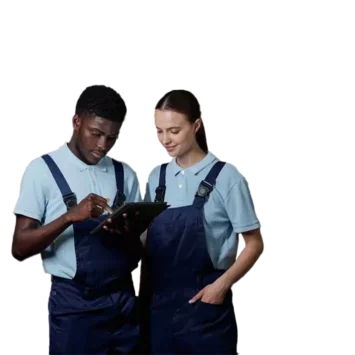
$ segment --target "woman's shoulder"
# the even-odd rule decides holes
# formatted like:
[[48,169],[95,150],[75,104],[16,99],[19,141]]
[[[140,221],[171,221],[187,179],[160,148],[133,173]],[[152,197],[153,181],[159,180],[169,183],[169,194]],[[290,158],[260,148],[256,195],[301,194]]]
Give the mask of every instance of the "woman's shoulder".
[[234,188],[238,190],[248,183],[243,175],[240,171],[234,164],[227,162],[223,161],[225,163],[216,180],[216,189],[220,194],[224,199]]
[[161,167],[166,164],[168,164],[169,163],[164,163],[159,165],[158,165],[153,168],[150,172],[148,178],[148,182],[151,183],[156,183],[156,181],[158,181],[160,175]]
[[243,180],[245,180],[245,178],[237,167],[233,164],[228,162],[223,162],[225,163],[216,181],[227,182],[227,180],[229,184],[234,184],[238,183]]

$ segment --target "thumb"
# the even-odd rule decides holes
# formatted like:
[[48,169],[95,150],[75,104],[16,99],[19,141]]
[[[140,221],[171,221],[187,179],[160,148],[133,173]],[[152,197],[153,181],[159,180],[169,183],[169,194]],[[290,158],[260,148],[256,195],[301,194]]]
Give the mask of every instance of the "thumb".
[[195,302],[201,298],[202,298],[204,291],[204,289],[201,290],[190,300],[189,301],[190,304]]

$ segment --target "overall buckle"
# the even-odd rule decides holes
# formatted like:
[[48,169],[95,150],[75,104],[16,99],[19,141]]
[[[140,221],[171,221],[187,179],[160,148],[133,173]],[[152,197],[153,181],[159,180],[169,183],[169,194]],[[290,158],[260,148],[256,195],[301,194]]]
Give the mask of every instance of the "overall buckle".
[[195,196],[205,198],[209,197],[208,196],[212,191],[213,190],[213,186],[209,183],[207,181],[203,180],[200,184],[197,191]]
[[77,199],[75,194],[74,193],[70,193],[70,194],[65,195],[64,194],[63,199],[68,211],[74,208],[77,204]]
[[155,199],[154,202],[163,202],[165,196],[166,186],[158,186],[155,191],[156,193]]
[[119,190],[116,192],[115,201],[115,206],[120,207],[118,206],[122,206],[125,202],[126,198],[125,194],[124,194],[120,191]]

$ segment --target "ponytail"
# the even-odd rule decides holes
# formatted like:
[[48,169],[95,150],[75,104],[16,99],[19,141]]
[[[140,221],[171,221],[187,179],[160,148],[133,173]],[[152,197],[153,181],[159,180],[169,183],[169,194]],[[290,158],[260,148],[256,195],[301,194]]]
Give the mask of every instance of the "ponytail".
[[203,122],[201,119],[201,125],[199,129],[196,133],[196,140],[201,149],[206,153],[208,153],[208,147],[207,142],[206,135]]

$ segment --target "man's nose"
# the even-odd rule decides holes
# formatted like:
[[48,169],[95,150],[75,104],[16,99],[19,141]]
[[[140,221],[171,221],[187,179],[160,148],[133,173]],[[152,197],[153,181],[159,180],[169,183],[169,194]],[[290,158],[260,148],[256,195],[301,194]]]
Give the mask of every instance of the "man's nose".
[[102,151],[106,151],[108,147],[108,142],[106,138],[104,137],[100,137],[100,138],[97,143],[97,147]]

